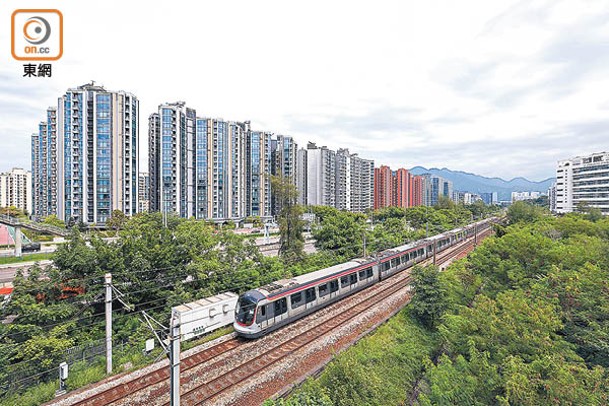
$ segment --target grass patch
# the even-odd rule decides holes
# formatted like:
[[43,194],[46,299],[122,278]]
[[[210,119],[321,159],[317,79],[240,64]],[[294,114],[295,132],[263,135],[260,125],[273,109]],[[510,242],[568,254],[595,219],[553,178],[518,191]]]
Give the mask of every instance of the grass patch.
[[46,260],[51,259],[54,253],[39,253],[35,254],[28,254],[24,255],[20,258],[14,257],[0,257],[0,265],[16,263],[16,264],[24,262],[37,261]]
[[[307,404],[357,406],[400,404],[406,401],[411,394],[412,384],[422,372],[424,363],[433,353],[437,345],[434,335],[411,317],[409,309],[405,308],[386,323],[352,347],[340,354],[330,363],[316,380],[309,379],[287,399],[264,402],[270,406],[291,406]],[[319,399],[321,403],[306,403],[311,399]]]

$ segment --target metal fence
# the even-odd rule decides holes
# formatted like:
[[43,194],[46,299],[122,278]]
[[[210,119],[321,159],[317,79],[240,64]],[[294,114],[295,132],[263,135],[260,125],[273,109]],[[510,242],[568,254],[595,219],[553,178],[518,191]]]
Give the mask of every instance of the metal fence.
[[[67,362],[70,367],[79,362],[86,362],[90,363],[97,359],[104,359],[106,348],[105,339],[100,339],[67,349],[58,359],[55,365],[50,368],[43,368],[33,360],[26,360],[12,365],[6,366],[0,375],[0,394],[19,391],[42,382],[58,379],[58,367],[60,362]],[[116,352],[122,352],[129,343],[126,339],[118,341],[113,341],[113,347]]]

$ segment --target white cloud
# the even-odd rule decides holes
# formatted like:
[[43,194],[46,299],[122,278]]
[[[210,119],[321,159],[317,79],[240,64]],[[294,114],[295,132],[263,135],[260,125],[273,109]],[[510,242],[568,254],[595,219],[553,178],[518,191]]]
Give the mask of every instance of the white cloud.
[[[201,115],[251,121],[255,128],[294,135],[302,146],[309,140],[334,148],[343,147],[391,166],[442,166],[508,178],[523,175],[538,179],[553,175],[555,160],[573,155],[575,138],[584,153],[608,148],[586,123],[598,126],[607,116],[608,96],[606,79],[609,32],[609,2],[449,1],[405,2],[396,0],[377,2],[350,1],[289,3],[284,1],[168,2],[121,1],[87,2],[71,0],[57,4],[65,16],[65,56],[54,64],[53,79],[21,79],[21,64],[13,61],[0,66],[0,140],[10,154],[0,154],[0,170],[13,165],[29,166],[29,138],[47,109],[65,89],[95,80],[113,90],[123,89],[135,93],[141,101],[140,135],[145,145],[148,115],[162,102],[184,100]],[[24,7],[21,1],[11,0],[0,4],[0,14],[7,22],[13,10]],[[0,40],[0,54],[10,61],[10,41]],[[32,1],[26,7],[49,7],[48,2]]]

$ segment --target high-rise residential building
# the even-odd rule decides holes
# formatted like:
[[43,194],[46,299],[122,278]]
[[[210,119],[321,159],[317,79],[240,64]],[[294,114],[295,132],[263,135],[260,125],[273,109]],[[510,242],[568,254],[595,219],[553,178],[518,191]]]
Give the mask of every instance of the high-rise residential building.
[[422,176],[413,176],[412,179],[413,188],[412,189],[412,203],[413,207],[416,206],[420,206],[424,205],[424,194],[426,178]]
[[372,160],[360,158],[357,154],[352,154],[351,157],[351,212],[363,212],[374,207],[374,161]]
[[415,205],[414,192],[414,185],[413,178],[409,171],[403,168],[392,171],[388,166],[383,166],[374,169],[375,173],[374,178],[374,205],[375,209],[392,206],[406,208],[411,207]]
[[422,175],[425,179],[423,190],[423,204],[427,206],[433,206],[437,204],[441,195],[452,200],[453,194],[453,189],[452,182],[445,179],[439,176],[430,174],[424,174]]
[[556,183],[553,183],[548,190],[548,200],[549,208],[552,212],[556,212]]
[[272,174],[278,176],[288,179],[294,184],[296,184],[296,173],[297,145],[291,136],[277,135],[274,139],[271,144]]
[[133,94],[122,91],[114,92],[92,83],[70,89],[58,99],[58,107],[47,109],[47,120],[39,125],[39,133],[32,136],[32,170],[34,183],[33,204],[34,215],[39,217],[55,214],[62,220],[82,221],[87,224],[104,224],[114,210],[121,210],[128,216],[138,211],[138,128],[139,102]]
[[345,210],[355,212],[363,212],[368,209],[373,207],[374,173],[374,161],[360,158],[357,154],[350,154],[348,149],[339,149],[334,156],[336,160],[335,165],[336,178],[335,183],[335,207],[341,210]]
[[32,215],[36,218],[42,218],[51,215],[58,215],[57,209],[58,193],[58,163],[57,159],[58,149],[57,107],[48,107],[46,114],[46,119],[40,122],[38,128],[38,133],[32,134],[31,150],[32,176]]
[[153,113],[149,119],[151,206],[151,210],[173,212],[182,217],[194,217],[198,219],[239,220],[249,216],[270,216],[271,133],[252,131],[249,122],[236,122],[219,119],[197,117],[195,109],[187,108],[183,102],[160,104],[158,113]]
[[[149,150],[155,153],[149,155],[149,168],[151,181],[156,187],[158,210],[162,212],[175,213],[182,217],[188,218],[195,215],[194,192],[195,168],[194,156],[195,142],[196,110],[187,107],[183,101],[174,103],[166,103],[159,106],[158,111],[149,117],[149,145]],[[158,127],[155,125],[158,119]]]
[[351,178],[351,158],[348,149],[339,149],[336,153],[335,172],[336,176],[335,185],[335,207],[340,210],[344,210],[351,211],[351,206],[352,185]]
[[319,148],[313,143],[307,144],[307,201],[309,205],[322,205],[335,207],[336,175],[336,153],[324,146]]
[[139,192],[138,201],[139,206],[138,208],[138,212],[148,212],[150,209],[150,177],[148,172],[140,172],[138,179],[138,194]]
[[299,148],[297,152],[296,177],[296,183],[298,194],[297,203],[301,205],[308,205],[307,194],[307,149],[303,148]]
[[258,131],[249,131],[246,136],[246,216],[253,216],[268,217],[271,213],[271,185],[270,181],[271,169],[270,165],[271,159],[271,133]]
[[384,207],[388,207],[392,205],[393,198],[392,200],[393,177],[391,169],[387,166],[383,165],[380,167],[374,169],[374,209],[376,210]]
[[609,153],[605,152],[601,152],[585,156],[576,157],[559,161],[556,172],[556,201],[555,212],[560,213],[566,213],[578,210],[579,207],[586,206],[600,209],[604,215],[609,214]]
[[148,143],[149,151],[148,162],[150,187],[149,198],[149,211],[153,212],[157,212],[161,210],[160,197],[160,168],[157,162],[160,152],[160,143],[161,139],[160,134],[160,117],[158,113],[154,113],[149,116],[148,125]]
[[[271,143],[271,171],[272,175],[284,178],[297,187],[298,176],[297,173],[297,163],[298,147],[292,136],[278,135],[272,138]],[[275,195],[271,192],[271,205],[273,214],[277,215],[281,209],[279,202],[275,200]]]
[[393,206],[405,208],[412,207],[412,177],[408,170],[400,168],[395,171],[393,175],[394,181],[394,189]]
[[31,172],[21,168],[13,168],[10,172],[0,173],[0,207],[9,207],[13,206],[24,211],[28,214],[32,214],[32,176]]

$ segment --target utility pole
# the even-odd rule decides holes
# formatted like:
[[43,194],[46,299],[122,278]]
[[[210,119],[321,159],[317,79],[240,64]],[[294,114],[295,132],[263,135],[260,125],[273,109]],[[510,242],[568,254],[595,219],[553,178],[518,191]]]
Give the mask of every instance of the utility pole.
[[475,233],[474,238],[474,247],[478,246],[477,245],[477,223],[474,223],[474,229]]
[[111,273],[106,273],[104,279],[105,277],[105,307],[106,329],[106,373],[111,375],[112,371],[112,277]]
[[170,325],[170,363],[171,367],[170,374],[170,385],[171,389],[170,398],[170,402],[171,406],[180,406],[180,328],[178,315],[176,311],[172,309],[172,313]]
[[363,258],[366,258],[366,234],[364,229],[363,238]]
[[18,259],[22,257],[22,238],[21,227],[17,225],[14,227],[15,237],[15,255]]

